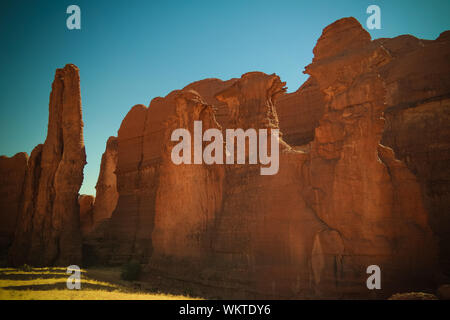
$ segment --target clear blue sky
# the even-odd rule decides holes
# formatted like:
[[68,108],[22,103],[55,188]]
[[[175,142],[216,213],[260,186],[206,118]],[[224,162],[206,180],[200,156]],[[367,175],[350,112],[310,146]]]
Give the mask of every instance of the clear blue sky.
[[[0,154],[10,156],[22,151],[30,153],[34,146],[45,141],[48,118],[48,100],[55,69],[72,62],[80,68],[85,142],[88,163],[85,169],[85,179],[80,193],[95,194],[95,186],[106,141],[109,136],[116,135],[122,119],[134,104],[142,103],[148,105],[152,98],[165,95],[194,81],[210,77],[228,79],[255,70],[278,74],[287,83],[289,91],[294,91],[307,79],[302,73],[304,67],[311,62],[313,48],[324,27],[342,17],[354,16],[365,26],[367,7],[373,3],[381,7],[382,29],[370,31],[373,38],[392,37],[403,34],[411,34],[421,38],[434,39],[443,31],[450,29],[450,1],[399,1],[365,1],[239,0],[129,1],[77,0],[66,1],[20,0],[2,0],[0,15],[1,64],[0,81],[0,102],[1,124]],[[66,7],[75,3],[81,7],[81,30],[67,30],[66,25]]]

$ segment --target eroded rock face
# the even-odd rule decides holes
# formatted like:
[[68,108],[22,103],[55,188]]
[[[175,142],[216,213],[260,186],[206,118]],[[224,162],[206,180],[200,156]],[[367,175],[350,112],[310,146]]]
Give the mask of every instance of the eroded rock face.
[[116,172],[119,197],[116,208],[112,214],[107,237],[112,240],[113,248],[109,258],[110,263],[122,263],[132,258],[143,263],[148,261],[152,251],[151,236],[153,229],[156,193],[159,179],[159,168],[161,160],[161,151],[163,147],[165,130],[165,122],[169,116],[175,112],[173,105],[166,105],[163,98],[154,98],[148,108],[143,105],[137,105],[132,108],[123,121],[118,133],[118,160]]
[[0,256],[6,255],[7,251],[13,240],[17,220],[22,200],[22,194],[25,175],[27,167],[28,155],[22,152],[15,155],[9,158],[4,156],[0,156]]
[[[84,229],[83,236],[83,247],[82,251],[83,259],[83,265],[87,266],[103,264],[108,264],[110,260],[113,247],[112,237],[109,237],[109,232],[111,218],[112,214],[116,208],[119,196],[117,185],[117,178],[116,174],[118,158],[118,142],[116,137],[110,136],[107,141],[105,151],[102,156],[99,175],[96,186],[96,197],[91,209],[88,209],[90,219],[91,227]],[[82,207],[80,202],[80,217],[84,216]],[[83,229],[83,219],[82,221],[82,231]]]
[[96,197],[93,210],[93,226],[94,228],[104,221],[110,218],[117,204],[118,198],[116,170],[118,158],[118,145],[116,137],[109,137],[104,154],[102,156],[100,171],[96,187]]
[[292,93],[288,93],[284,94],[277,99],[275,103],[280,125],[280,129],[283,134],[283,140],[292,146],[297,146],[306,145],[314,139],[314,131],[323,115],[325,105],[323,95],[319,88],[316,80],[311,76],[298,90]]
[[226,128],[278,129],[278,119],[274,106],[275,98],[284,93],[284,85],[276,75],[268,75],[258,72],[251,72],[231,82],[229,86],[215,94],[214,98],[228,107],[228,127],[221,128],[215,120],[213,109],[195,91],[183,89],[164,98],[166,109],[174,109],[169,105],[174,105],[176,113],[168,119],[165,139],[167,146],[163,149],[157,193],[154,230],[152,237],[153,254],[150,259],[149,273],[157,271],[165,276],[203,283],[210,286],[227,286],[264,293],[269,296],[285,296],[308,291],[311,271],[309,265],[310,254],[316,233],[328,230],[306,206],[301,194],[302,188],[299,178],[306,158],[304,153],[295,151],[281,140],[280,172],[273,176],[261,176],[259,165],[174,165],[170,158],[170,151],[175,143],[169,142],[171,132],[177,128],[186,128],[193,132],[193,120],[202,120],[204,130],[211,128],[220,128],[224,137]]
[[[102,224],[102,262],[119,263],[134,259],[147,264],[148,273],[239,293],[238,297],[386,297],[395,292],[431,285],[437,265],[437,246],[433,231],[441,229],[441,235],[448,231],[444,214],[430,214],[430,208],[447,208],[446,185],[448,103],[444,98],[449,87],[446,62],[448,34],[444,33],[436,42],[421,41],[411,37],[373,40],[355,19],[346,17],[325,28],[314,50],[314,60],[305,70],[311,77],[295,92],[287,95],[278,76],[253,71],[230,81],[207,79],[193,83],[162,98],[154,98],[149,107],[138,105],[131,109],[120,127],[117,140],[117,175],[118,202],[112,216]],[[261,176],[260,165],[237,165],[173,164],[170,155],[173,145],[170,136],[174,129],[188,128],[191,132],[194,120],[202,120],[204,130],[215,127],[223,132],[229,128],[281,130],[279,172],[272,176]],[[366,289],[367,269],[371,265],[381,266],[383,290],[375,292]],[[425,56],[441,65],[428,68],[421,66],[411,73],[404,71],[410,63],[420,65],[418,60]],[[426,145],[433,134],[438,135],[435,144]],[[423,74],[430,82],[418,80]],[[407,137],[417,135],[415,142]]]
[[[225,165],[224,191],[222,209],[216,220],[216,227],[212,244],[214,259],[215,276],[228,285],[241,289],[245,288],[254,294],[264,294],[271,297],[290,296],[302,293],[307,294],[309,290],[310,273],[309,260],[315,233],[327,229],[307,206],[302,196],[303,185],[300,177],[307,157],[304,153],[293,150],[280,138],[279,172],[274,175],[260,175],[260,165]],[[228,104],[231,116],[230,127],[248,129],[278,129],[278,118],[275,108],[275,99],[284,93],[284,84],[278,76],[255,72],[245,74],[231,86],[215,96]]]
[[[118,147],[118,160],[116,172],[117,178],[117,188],[119,195],[118,201],[115,209],[112,214],[110,223],[109,236],[111,240],[113,250],[111,263],[122,263],[130,259],[131,257],[136,258],[135,252],[136,238],[140,225],[141,213],[144,214],[141,210],[141,200],[144,192],[144,188],[141,184],[143,172],[142,173],[144,134],[146,122],[147,107],[143,105],[137,105],[132,108],[123,121],[119,130],[117,139]],[[153,216],[153,208],[150,216]],[[143,258],[141,253],[140,257]]]
[[193,90],[198,93],[199,93],[203,100],[213,108],[216,121],[223,127],[227,127],[230,118],[228,106],[222,101],[220,101],[214,96],[219,92],[225,89],[230,86],[238,80],[234,78],[226,81],[218,79],[212,78],[198,81],[190,84],[183,88],[184,91]]
[[[449,269],[449,193],[450,89],[449,32],[444,32],[436,41],[426,41],[407,36],[372,41],[369,35],[354,18],[344,18],[325,28],[315,48],[313,62],[305,68],[310,77],[296,92],[287,95],[280,77],[252,71],[232,80],[207,79],[193,83],[162,98],[152,99],[150,106],[134,105],[123,121],[116,137],[108,138],[97,185],[97,198],[78,194],[85,164],[78,69],[73,64],[57,70],[52,88],[47,140],[33,150],[29,159],[23,154],[0,159],[2,186],[0,240],[7,246],[18,214],[16,230],[9,257],[12,264],[53,265],[80,264],[82,255],[81,240],[83,235],[83,263],[121,264],[132,259],[147,264],[148,273],[239,293],[236,297],[272,297],[276,298],[388,296],[392,293],[431,285],[437,266],[438,249],[435,234],[439,239],[441,264]],[[220,130],[225,138],[225,129],[281,129],[279,171],[274,175],[261,175],[260,164],[174,164],[171,158],[173,129],[186,128],[192,133],[195,120],[202,120],[202,132],[212,128]],[[367,268],[371,265],[381,266],[382,290],[370,293],[366,288]]]
[[[354,18],[340,20],[325,28],[314,50],[315,56],[312,64],[306,68],[306,72],[315,78],[325,96],[325,113],[315,131],[309,168],[310,187],[308,201],[321,220],[338,233],[343,244],[343,257],[338,264],[335,279],[340,287],[351,286],[354,291],[365,277],[364,271],[371,263],[380,266],[383,271],[384,285],[387,290],[404,285],[418,285],[430,279],[429,275],[435,270],[436,246],[428,221],[428,216],[423,203],[417,178],[408,170],[404,163],[396,160],[392,150],[380,144],[385,123],[383,117],[388,95],[385,80],[380,74],[380,69],[391,61],[392,57],[386,49],[377,42],[372,42],[368,34]],[[363,286],[359,285],[362,292],[366,290]]]
[[440,262],[444,272],[450,275],[450,150],[450,64],[448,57],[450,53],[450,32],[446,31],[433,41],[417,39],[411,36],[402,36],[391,39],[377,39],[392,55],[392,61],[381,69],[381,73],[386,82],[388,106],[385,111],[386,126],[383,135],[382,143],[393,148],[398,158],[402,160],[417,178],[421,186],[421,191],[425,206],[429,214],[431,227],[439,238]]
[[[224,166],[199,164],[194,165],[186,164],[177,165],[172,162],[171,155],[172,148],[179,142],[171,142],[171,135],[174,129],[183,128],[194,134],[194,121],[202,121],[202,135],[205,130],[213,128],[220,129],[220,125],[216,122],[212,107],[205,102],[196,91],[188,89],[172,93],[162,102],[166,109],[174,109],[176,113],[167,119],[164,140],[156,199],[154,228],[152,236],[153,253],[151,259],[151,267],[166,271],[169,267],[171,276],[189,274],[193,275],[201,270],[211,259],[211,237],[213,237],[216,214],[220,211],[222,203],[222,182],[224,174]],[[191,162],[194,163],[194,138],[192,133],[191,142]],[[187,264],[189,268],[180,267]]]
[[[436,269],[436,242],[430,227],[428,214],[421,196],[421,184],[405,163],[397,159],[392,149],[380,144],[385,128],[384,113],[394,91],[390,90],[383,72],[393,61],[393,55],[378,41],[371,41],[370,36],[355,19],[342,19],[326,28],[314,49],[315,57],[307,72],[311,77],[307,84],[295,94],[304,100],[317,99],[310,118],[321,120],[299,132],[291,131],[287,138],[302,144],[311,141],[310,148],[293,149],[281,139],[280,171],[276,176],[262,177],[256,168],[247,165],[226,167],[222,191],[222,206],[220,211],[209,211],[215,222],[211,239],[211,251],[203,253],[210,258],[196,279],[219,286],[218,282],[273,296],[309,296],[368,295],[366,284],[366,268],[374,264],[379,265],[383,271],[385,293],[403,286],[407,288],[429,284]],[[234,81],[226,88],[215,95],[216,99],[228,105],[228,128],[279,128],[273,93],[278,92],[279,78],[257,73],[249,73]],[[189,279],[189,263],[184,263],[185,268],[174,270],[166,269],[167,274],[178,277],[182,274]],[[184,246],[168,240],[165,251],[170,257]],[[169,234],[184,229],[178,224],[166,224],[164,233]],[[285,110],[290,98],[284,95]],[[182,211],[181,207],[173,211],[174,215]]]
[[95,197],[91,195],[80,195],[78,199],[79,206],[80,210],[80,227],[82,236],[86,236],[88,234],[93,230],[94,226],[94,220],[93,213]]
[[34,149],[28,162],[23,193],[23,203],[16,230],[14,241],[9,253],[10,262],[14,265],[21,265],[25,263],[38,266],[63,265],[77,264],[81,262],[81,240],[78,197],[78,192],[83,179],[83,169],[86,162],[85,150],[83,140],[79,70],[75,65],[67,65],[62,69],[57,69],[50,96],[48,132],[44,145],[39,145]]

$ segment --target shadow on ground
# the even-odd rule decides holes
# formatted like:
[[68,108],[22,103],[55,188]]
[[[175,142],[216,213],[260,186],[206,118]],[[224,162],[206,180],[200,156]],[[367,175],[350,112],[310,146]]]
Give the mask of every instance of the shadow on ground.
[[[16,285],[1,287],[1,289],[6,290],[33,290],[37,291],[52,290],[67,289],[66,282],[60,282],[48,284],[44,284],[22,285]],[[86,283],[82,283],[81,289],[101,290],[108,291],[113,291],[117,288],[111,286],[105,285]]]
[[[0,289],[5,290],[32,290],[36,291],[51,290],[67,289],[67,280],[70,275],[64,269],[42,268],[30,268],[29,270],[25,271],[15,269],[5,268],[0,270]],[[84,276],[86,275],[82,271],[81,278],[81,289],[101,290],[108,291],[113,291],[117,289],[115,286],[106,284],[92,283],[90,282],[96,282]]]

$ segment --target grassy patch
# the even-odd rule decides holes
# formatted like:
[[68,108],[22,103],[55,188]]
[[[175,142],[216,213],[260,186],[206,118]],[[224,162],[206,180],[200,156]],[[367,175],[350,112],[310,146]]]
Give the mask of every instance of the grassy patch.
[[193,299],[187,296],[166,294],[158,292],[148,292],[142,289],[144,284],[120,280],[120,276],[121,270],[113,268],[95,268],[87,270],[83,269],[81,275],[81,290],[68,290],[66,284],[67,279],[70,275],[66,274],[66,268],[30,268],[25,271],[23,267],[18,269],[10,268],[0,268],[0,300],[176,300]]

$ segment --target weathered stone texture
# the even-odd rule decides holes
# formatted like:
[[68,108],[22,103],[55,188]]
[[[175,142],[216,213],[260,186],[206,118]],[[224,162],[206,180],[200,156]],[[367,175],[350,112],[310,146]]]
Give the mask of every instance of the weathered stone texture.
[[83,169],[86,162],[85,148],[83,141],[83,124],[82,120],[79,71],[77,67],[69,64],[62,69],[57,69],[50,96],[48,132],[45,143],[36,147],[31,154],[25,179],[23,204],[16,230],[14,241],[9,253],[10,262],[15,265],[26,263],[33,265],[64,265],[77,264],[81,262],[81,239],[78,194],[83,178]]
[[118,157],[118,145],[116,137],[109,137],[107,142],[105,151],[102,157],[99,176],[96,186],[96,196],[93,211],[93,222],[94,228],[103,221],[110,218],[117,204],[118,199],[117,182],[116,172]]
[[16,224],[22,201],[22,193],[28,159],[28,155],[22,152],[10,157],[0,156],[0,256],[6,255],[7,251],[13,240]]

